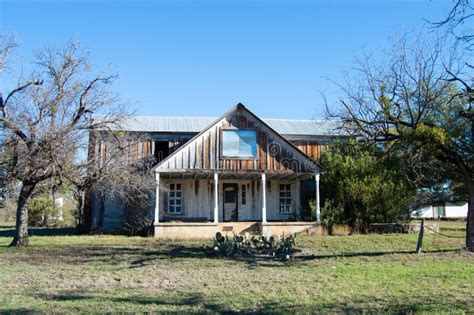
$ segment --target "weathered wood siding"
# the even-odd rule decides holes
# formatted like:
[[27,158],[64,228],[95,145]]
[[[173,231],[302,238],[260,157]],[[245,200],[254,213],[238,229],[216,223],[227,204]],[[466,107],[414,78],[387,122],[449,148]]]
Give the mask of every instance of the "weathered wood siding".
[[[193,221],[212,221],[214,210],[214,185],[213,180],[163,180],[160,192],[160,219],[170,221],[174,220]],[[273,221],[284,221],[294,219],[300,212],[300,189],[298,180],[287,181],[285,180],[272,180],[267,182],[267,219]],[[219,180],[219,222],[224,221],[223,212],[223,185],[228,183],[231,184],[238,184],[238,221],[258,221],[262,219],[262,188],[261,181],[257,180]],[[171,183],[182,185],[182,202],[183,208],[181,214],[170,214],[168,211],[168,192]],[[279,213],[279,184],[290,184],[292,195],[292,211],[288,213]],[[246,205],[242,204],[242,185],[246,185]]]
[[318,141],[312,140],[294,140],[292,141],[291,141],[295,146],[307,155],[317,161],[320,161],[322,153],[326,150],[328,146],[326,143],[322,143]]
[[[202,170],[207,171],[215,170],[226,171],[250,171],[284,173],[297,173],[314,172],[316,166],[307,156],[286,141],[279,135],[255,117],[245,109],[241,108],[237,108],[236,110],[184,145],[177,152],[166,159],[157,167],[158,171]],[[239,159],[226,157],[221,155],[222,135],[222,129],[254,129],[257,133],[257,159]]]
[[[155,142],[150,140],[151,141],[130,141],[127,145],[127,156],[131,158],[147,158],[155,156]],[[328,144],[313,140],[290,140],[291,143],[307,155],[317,161],[320,161],[321,155],[328,148]],[[91,147],[89,151],[92,155],[89,156],[95,159],[97,164],[96,165],[102,166],[106,163],[108,155],[107,154],[111,151],[109,142],[105,140],[93,141],[95,142],[90,141]],[[169,153],[172,153],[178,149],[188,141],[184,141],[169,141]],[[163,158],[159,158],[157,162],[161,162]],[[245,166],[245,162],[240,164]],[[274,161],[272,165],[276,165]],[[270,147],[271,150],[274,147]],[[278,147],[274,148],[278,150]]]
[[[103,167],[109,164],[111,159],[113,159],[113,148],[111,143],[105,139],[95,141],[90,145],[89,150],[89,158],[94,159],[94,163],[99,167]],[[124,145],[126,152],[126,158],[129,158],[131,160],[144,159],[149,158],[154,156],[155,146],[153,141],[126,141]]]

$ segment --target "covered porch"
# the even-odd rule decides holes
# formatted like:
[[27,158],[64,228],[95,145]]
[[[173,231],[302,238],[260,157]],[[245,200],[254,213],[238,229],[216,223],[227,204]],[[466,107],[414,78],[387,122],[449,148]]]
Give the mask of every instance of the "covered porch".
[[[211,238],[218,232],[231,235],[248,233],[274,235],[293,234],[320,228],[319,183],[319,172],[313,174],[303,173],[272,172],[226,171],[195,171],[181,172],[156,172],[156,195],[154,217],[154,227],[155,237],[165,239],[204,239]],[[309,180],[315,180],[316,214],[316,222],[301,221],[300,183]]]

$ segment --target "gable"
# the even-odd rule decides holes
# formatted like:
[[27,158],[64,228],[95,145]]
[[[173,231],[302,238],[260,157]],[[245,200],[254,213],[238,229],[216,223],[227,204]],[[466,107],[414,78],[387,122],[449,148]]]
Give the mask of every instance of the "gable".
[[[240,103],[208,127],[155,167],[158,172],[212,171],[217,170],[225,172],[248,172],[285,173],[314,173],[320,169],[318,164],[275,131]],[[244,145],[243,151],[248,152],[243,156],[228,155],[229,151],[223,144],[236,140],[229,140],[232,131],[236,131],[233,136],[243,130],[248,131],[247,139],[252,139],[251,135],[254,130],[256,143],[254,148],[250,142]],[[247,144],[251,149],[246,148]]]

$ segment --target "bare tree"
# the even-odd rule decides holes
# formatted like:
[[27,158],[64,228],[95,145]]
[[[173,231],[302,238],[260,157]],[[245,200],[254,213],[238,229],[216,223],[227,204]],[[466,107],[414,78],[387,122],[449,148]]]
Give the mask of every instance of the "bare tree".
[[13,34],[5,32],[0,32],[0,75],[1,75],[11,55],[13,50],[17,47],[17,42]]
[[471,105],[474,101],[474,79],[473,74],[474,66],[472,58],[474,57],[474,23],[472,23],[474,19],[474,7],[470,1],[471,0],[453,0],[454,3],[446,18],[441,21],[430,23],[438,29],[444,29],[456,39],[457,45],[461,45],[461,49],[464,49],[468,56],[465,66],[470,71],[462,73],[453,73],[450,69],[446,69],[450,81],[459,83],[461,85],[462,89],[457,96],[467,99],[470,106],[463,110],[460,115],[471,123],[471,127],[474,132],[474,110]]
[[[36,68],[30,79],[8,93],[5,99],[0,101],[7,138],[3,163],[7,167],[9,176],[21,182],[21,188],[18,199],[15,235],[11,246],[28,245],[27,218],[27,204],[36,186],[44,181],[54,178],[59,182],[70,181],[77,185],[79,178],[85,179],[82,183],[87,182],[85,186],[91,187],[89,183],[98,180],[94,175],[89,178],[85,171],[89,162],[84,150],[88,145],[88,134],[96,130],[112,130],[112,126],[118,126],[123,119],[129,117],[126,107],[119,102],[118,96],[110,91],[109,86],[117,76],[109,74],[94,74],[88,60],[89,55],[78,47],[74,42],[63,49],[47,48],[37,53],[35,62]],[[94,119],[93,115],[102,115],[100,120]]]
[[[149,195],[156,188],[149,169],[156,163],[154,156],[146,155],[137,151],[137,145],[149,141],[146,135],[136,133],[124,132],[107,124],[108,129],[104,128],[90,132],[87,147],[82,148],[87,157],[81,161],[77,161],[74,168],[65,176],[68,182],[73,184],[75,198],[78,203],[78,216],[79,230],[84,232],[90,230],[91,217],[90,208],[91,194],[101,198],[119,196],[122,203],[139,207],[148,207]],[[102,120],[103,116],[96,119]]]
[[474,163],[473,130],[470,122],[462,117],[463,113],[471,111],[472,99],[459,94],[462,88],[451,76],[462,73],[462,61],[456,53],[443,54],[444,43],[439,41],[426,41],[416,38],[411,41],[403,39],[396,43],[385,55],[387,61],[378,64],[370,58],[364,58],[358,64],[357,75],[351,77],[343,84],[338,84],[343,93],[341,101],[342,107],[339,111],[327,110],[330,116],[342,119],[345,131],[363,137],[374,144],[381,143],[389,150],[396,147],[403,149],[408,161],[425,163],[419,175],[426,175],[430,173],[462,183],[468,193],[469,199],[466,246],[470,251],[474,250]]
[[[3,72],[6,67],[7,67],[7,63],[12,52],[17,45],[17,41],[12,34],[4,32],[0,32],[0,76]],[[8,183],[7,180],[7,170],[4,165],[0,164],[0,207],[4,207],[6,203],[7,196],[6,192]],[[3,156],[5,152],[4,153],[3,147],[4,149],[5,134],[3,131],[4,127],[3,118],[3,114],[0,113],[0,156]]]
[[464,42],[468,48],[472,49],[474,44],[474,28],[472,25],[472,21],[474,18],[474,8],[470,0],[453,0],[453,5],[451,9],[443,20],[429,23],[438,28],[444,28],[458,40]]
[[[453,6],[444,20],[432,23],[437,29],[444,29],[453,36],[468,56],[468,60],[464,63],[468,71],[463,73],[456,73],[447,68],[446,70],[449,75],[449,81],[457,83],[461,85],[461,91],[455,96],[465,99],[469,105],[459,110],[459,116],[469,123],[471,128],[471,146],[474,139],[474,109],[472,105],[474,102],[474,66],[472,58],[474,57],[474,7],[470,0],[453,0]],[[474,201],[474,196],[470,187],[470,206],[468,214],[468,225],[467,238],[468,248],[474,251],[474,211],[472,210]],[[471,182],[473,178],[471,167]],[[469,230],[469,221],[471,223]]]

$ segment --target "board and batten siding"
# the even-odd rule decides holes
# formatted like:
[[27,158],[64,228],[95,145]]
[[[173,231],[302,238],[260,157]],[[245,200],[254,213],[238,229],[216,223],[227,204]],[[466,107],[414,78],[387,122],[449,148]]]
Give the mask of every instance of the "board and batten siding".
[[[181,170],[202,171],[218,170],[223,171],[252,171],[272,173],[314,173],[316,166],[306,155],[279,135],[244,108],[238,107],[233,112],[218,121],[206,130],[187,143],[175,153],[158,165],[157,171],[177,171]],[[255,129],[257,134],[257,157],[252,159],[242,159],[222,156],[222,133],[223,129]]]
[[[125,145],[127,148],[127,157],[134,159],[147,158],[155,155],[155,142],[146,140],[147,141],[128,141]],[[320,161],[321,156],[328,147],[328,145],[315,140],[288,140],[300,150],[310,157],[317,161]],[[94,144],[90,149],[90,151],[96,159],[97,166],[102,167],[106,164],[107,155],[110,150],[110,142],[104,140],[100,140],[92,144]],[[169,153],[172,153],[177,150],[187,142],[185,141],[169,141]],[[242,161],[244,160],[238,160],[241,162],[236,169],[244,169],[246,165]],[[208,143],[207,146],[205,144],[205,150],[212,146]],[[277,165],[274,161],[272,165]],[[218,152],[216,152],[216,157],[218,156]],[[160,158],[157,162],[161,162]],[[216,141],[219,138],[215,137]],[[252,167],[253,161],[250,164]],[[208,138],[211,140],[212,136]],[[194,165],[200,165],[192,163]],[[189,155],[190,152],[186,153]]]
[[328,147],[328,144],[322,143],[318,141],[312,140],[295,140],[291,141],[296,147],[307,155],[317,161],[320,161],[322,155]]
[[[203,180],[179,179],[173,180],[167,179],[162,182],[163,187],[160,192],[160,219],[172,220],[209,221],[213,221],[214,198],[212,198],[214,193],[214,184],[213,180]],[[279,221],[285,221],[291,219],[300,214],[300,204],[299,181],[295,180],[290,181],[284,180],[271,180],[267,182],[267,216],[268,220]],[[223,222],[223,188],[224,184],[238,184],[238,220],[243,221],[262,220],[262,215],[261,211],[262,205],[262,188],[260,180],[219,180],[219,221]],[[168,191],[171,183],[182,185],[182,214],[170,214],[168,211]],[[292,196],[292,211],[288,213],[279,213],[279,188],[280,184],[290,184]],[[242,185],[246,186],[246,205],[242,204]]]

